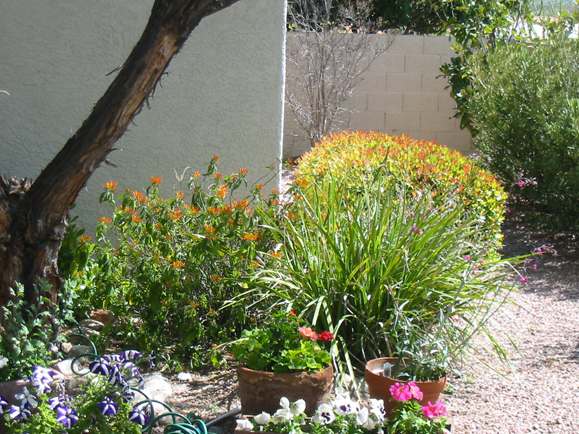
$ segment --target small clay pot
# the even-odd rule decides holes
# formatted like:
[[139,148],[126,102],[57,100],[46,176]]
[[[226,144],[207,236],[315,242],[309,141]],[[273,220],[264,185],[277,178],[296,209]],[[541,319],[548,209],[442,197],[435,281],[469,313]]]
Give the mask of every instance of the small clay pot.
[[306,414],[312,415],[320,404],[326,400],[331,392],[333,383],[333,369],[330,365],[328,368],[315,372],[276,373],[264,371],[258,371],[243,367],[238,367],[239,392],[243,414],[259,414],[264,411],[273,414],[279,407],[280,398],[285,397],[291,402],[301,399],[306,401]]
[[[386,362],[395,365],[398,363],[399,359],[386,357],[388,358],[380,358],[368,361],[365,368],[365,378],[370,396],[376,399],[383,399],[384,405],[387,415],[391,414],[398,404],[391,396],[389,390],[392,385],[396,383],[407,383],[408,381],[399,380],[389,377],[383,375],[383,367]],[[433,403],[438,400],[446,384],[446,376],[434,381],[416,381],[417,385],[423,393],[423,399],[420,401],[421,405],[425,405],[429,402]]]

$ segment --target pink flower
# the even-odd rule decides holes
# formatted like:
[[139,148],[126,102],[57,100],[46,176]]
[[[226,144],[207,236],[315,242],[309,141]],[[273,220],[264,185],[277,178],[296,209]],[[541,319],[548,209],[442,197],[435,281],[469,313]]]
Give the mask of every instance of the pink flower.
[[470,262],[472,259],[471,255],[466,255],[464,257],[463,255],[463,259],[467,262]]
[[394,400],[403,402],[404,401],[408,401],[413,398],[413,394],[408,384],[396,383],[390,387],[389,391],[391,395]]
[[520,189],[524,189],[527,185],[526,181],[525,180],[521,178],[516,183],[516,184]]
[[447,416],[447,409],[442,401],[438,401],[433,404],[429,401],[426,405],[422,407],[422,412],[424,416],[428,419],[432,419],[443,416]]
[[520,275],[519,278],[519,282],[521,285],[525,285],[528,284],[528,277],[523,275]]
[[317,341],[318,339],[318,335],[315,331],[308,327],[300,327],[298,330],[301,336],[307,339],[309,339],[313,341]]
[[415,382],[408,382],[408,387],[411,393],[413,398],[418,401],[421,401],[423,398],[423,394],[422,392]]

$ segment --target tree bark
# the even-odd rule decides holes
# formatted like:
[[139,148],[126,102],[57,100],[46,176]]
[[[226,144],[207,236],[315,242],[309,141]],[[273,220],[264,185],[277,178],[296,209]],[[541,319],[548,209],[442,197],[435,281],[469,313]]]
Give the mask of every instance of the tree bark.
[[177,54],[193,30],[203,18],[235,3],[240,0],[156,0],[145,30],[116,77],[77,132],[68,140],[62,149],[31,185],[29,181],[0,179],[0,307],[10,298],[10,289],[17,281],[25,285],[25,296],[28,302],[34,302],[34,284],[40,279],[47,279],[53,283],[52,302],[56,301],[59,284],[57,261],[58,253],[66,227],[67,216],[79,193],[97,167],[104,161],[116,142],[124,133],[153,91],[173,57]]

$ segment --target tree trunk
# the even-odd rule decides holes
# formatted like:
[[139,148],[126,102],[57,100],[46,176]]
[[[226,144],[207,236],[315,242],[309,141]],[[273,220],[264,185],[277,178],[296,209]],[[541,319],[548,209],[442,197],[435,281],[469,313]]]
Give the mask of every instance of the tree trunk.
[[59,285],[57,262],[59,248],[66,228],[68,212],[93,172],[106,158],[154,89],[172,59],[179,51],[193,30],[203,18],[231,5],[239,0],[156,0],[145,30],[116,77],[77,132],[68,140],[62,149],[32,184],[26,180],[0,180],[0,307],[10,298],[10,289],[17,281],[25,285],[25,297],[30,302],[34,302],[34,284],[40,279],[47,279],[53,283],[52,302],[56,301]]

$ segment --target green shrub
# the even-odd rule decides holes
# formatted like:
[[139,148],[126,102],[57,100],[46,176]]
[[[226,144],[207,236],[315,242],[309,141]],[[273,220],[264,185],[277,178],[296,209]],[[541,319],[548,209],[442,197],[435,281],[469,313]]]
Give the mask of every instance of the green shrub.
[[428,368],[435,369],[445,363],[451,364],[459,360],[474,333],[483,329],[487,320],[508,293],[504,284],[510,270],[509,264],[498,260],[485,259],[486,252],[470,241],[477,230],[476,218],[465,219],[460,202],[448,195],[443,203],[436,204],[429,190],[416,191],[414,196],[395,183],[385,167],[374,170],[375,177],[369,180],[356,191],[344,187],[344,180],[327,177],[310,185],[308,195],[294,190],[296,201],[289,208],[281,226],[274,233],[281,246],[277,262],[256,271],[252,290],[231,302],[241,304],[256,298],[269,306],[289,305],[316,327],[329,330],[336,336],[332,352],[340,366],[363,366],[364,361],[374,357],[389,356],[414,357],[418,363],[427,364],[419,353],[421,345],[426,343],[434,351],[442,351],[444,360]]
[[405,185],[408,192],[416,193],[425,188],[430,189],[437,204],[444,204],[450,198],[458,200],[469,220],[474,221],[481,230],[471,234],[477,242],[488,247],[490,254],[502,245],[501,224],[504,218],[506,195],[500,183],[488,172],[482,169],[472,160],[455,151],[432,142],[415,140],[405,136],[392,136],[377,132],[344,132],[327,136],[310,151],[300,159],[296,173],[298,183],[306,185],[316,178],[330,177],[336,179],[344,179],[344,184],[351,188],[357,188],[368,182],[368,178],[372,178],[376,168],[386,164],[389,178],[395,179],[400,185]]
[[122,340],[125,345],[148,351],[179,355],[183,359],[188,358],[193,365],[198,365],[211,345],[238,336],[251,315],[245,308],[220,311],[223,301],[243,290],[245,275],[257,264],[267,260],[270,243],[266,228],[261,227],[259,217],[253,211],[255,207],[267,207],[278,202],[274,195],[267,201],[260,196],[261,185],[255,185],[249,197],[235,199],[240,187],[245,184],[246,169],[225,178],[217,171],[215,158],[204,175],[197,171],[191,176],[189,193],[177,192],[174,197],[165,198],[160,195],[158,185],[162,180],[154,177],[145,191],[126,191],[116,196],[117,182],[107,181],[101,201],[112,206],[112,215],[100,217],[95,242],[83,241],[89,245],[90,258],[82,271],[73,271],[69,284],[75,286],[83,305],[79,310],[99,308],[110,310],[116,319],[111,328],[105,329],[107,336]]
[[475,144],[484,156],[490,168],[502,178],[507,185],[513,186],[514,193],[544,211],[558,216],[563,223],[579,226],[579,40],[555,36],[548,40],[511,44],[499,47],[487,54],[486,58],[478,57],[473,66],[475,77],[472,94],[467,105],[475,135]]

